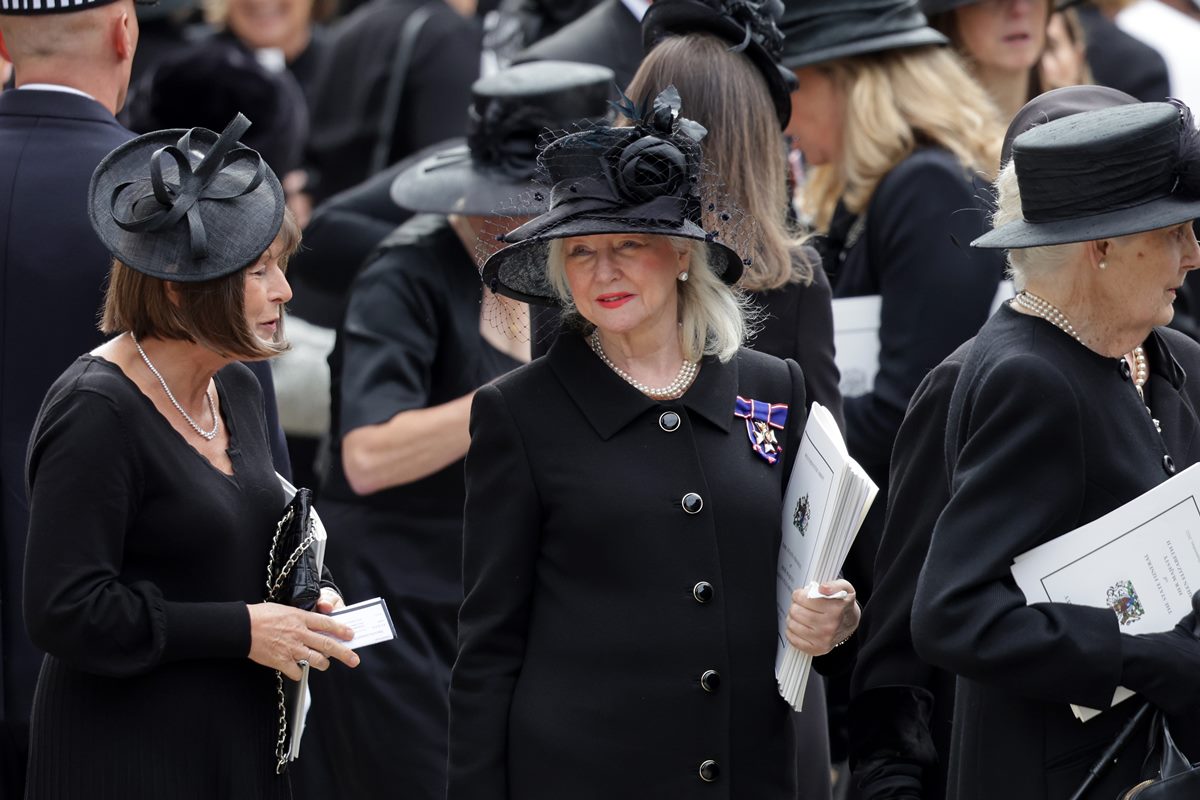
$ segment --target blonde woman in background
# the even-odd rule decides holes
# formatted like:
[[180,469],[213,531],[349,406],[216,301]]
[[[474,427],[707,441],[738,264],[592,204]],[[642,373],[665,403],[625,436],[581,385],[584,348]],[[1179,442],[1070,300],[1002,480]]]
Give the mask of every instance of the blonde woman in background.
[[[793,69],[799,82],[788,131],[810,168],[802,193],[804,214],[813,220],[835,298],[881,295],[878,370],[870,392],[843,399],[848,449],[885,493],[893,441],[913,391],[926,373],[979,328],[987,317],[1004,268],[1001,257],[966,250],[965,243],[987,229],[983,207],[987,176],[996,169],[1001,133],[992,104],[946,45],[946,38],[928,26],[914,0],[865,0],[863,13],[851,13],[835,0],[789,2],[782,26],[786,39],[782,63]],[[862,594],[867,591],[885,504],[879,499],[860,533],[846,570]]]
[[1042,92],[1037,67],[1047,44],[1047,25],[1054,6],[1053,0],[921,0],[921,6],[931,26],[946,36],[998,108],[1005,123],[1030,99]]

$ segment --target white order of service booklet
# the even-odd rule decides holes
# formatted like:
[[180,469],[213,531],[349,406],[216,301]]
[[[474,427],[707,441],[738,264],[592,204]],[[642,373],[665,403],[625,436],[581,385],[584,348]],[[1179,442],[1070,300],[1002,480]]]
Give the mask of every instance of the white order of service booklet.
[[[1171,630],[1191,609],[1192,594],[1200,586],[1200,464],[1194,465],[1110,513],[1016,557],[1010,571],[1029,604],[1048,602],[1070,603],[1112,609],[1123,632],[1136,635]],[[1102,711],[1072,705],[1076,717],[1086,722]],[[1113,706],[1131,696],[1134,692],[1119,686],[1114,697]]]
[[866,515],[878,491],[876,486],[849,454],[833,416],[826,408],[814,402],[809,412],[801,442],[784,496],[781,521],[782,533],[776,580],[777,600],[778,642],[775,670],[780,693],[797,711],[801,709],[813,658],[791,646],[786,637],[787,621],[793,590],[810,586],[810,596],[814,596],[815,585],[837,577]]

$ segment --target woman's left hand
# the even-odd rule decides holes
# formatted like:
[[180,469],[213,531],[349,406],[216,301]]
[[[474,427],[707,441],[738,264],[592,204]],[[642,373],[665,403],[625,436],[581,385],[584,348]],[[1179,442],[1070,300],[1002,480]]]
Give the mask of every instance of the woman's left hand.
[[336,590],[329,587],[322,587],[318,601],[314,609],[317,613],[328,614],[345,607],[344,601]]
[[846,580],[841,579],[820,584],[820,592],[826,595],[847,591],[846,597],[836,599],[824,598],[809,598],[805,588],[794,590],[788,618],[787,637],[790,644],[802,652],[812,656],[825,655],[852,635],[859,625],[861,611],[857,603],[854,587]]

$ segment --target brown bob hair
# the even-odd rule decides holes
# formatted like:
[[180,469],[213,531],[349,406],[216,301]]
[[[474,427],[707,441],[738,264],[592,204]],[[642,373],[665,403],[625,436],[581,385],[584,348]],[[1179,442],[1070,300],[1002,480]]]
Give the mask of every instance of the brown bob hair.
[[[249,361],[266,359],[287,351],[290,347],[284,337],[282,310],[275,341],[267,342],[257,336],[245,320],[245,269],[257,264],[258,258],[246,267],[223,277],[201,282],[172,282],[146,275],[114,259],[110,272],[99,329],[107,336],[131,331],[138,338],[154,337],[181,340],[200,344],[226,357]],[[291,211],[286,210],[276,241],[282,242],[281,266],[286,270],[287,261],[300,247],[301,231]]]

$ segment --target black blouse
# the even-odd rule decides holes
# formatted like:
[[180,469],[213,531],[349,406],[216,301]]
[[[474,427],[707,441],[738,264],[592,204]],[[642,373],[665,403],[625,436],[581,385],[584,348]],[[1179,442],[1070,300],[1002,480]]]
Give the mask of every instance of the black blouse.
[[257,380],[238,363],[219,371],[216,380],[234,474],[226,476],[195,450],[118,367],[98,357],[82,356],[51,386],[36,424],[29,451],[30,523],[26,562],[25,619],[33,642],[46,652],[35,700],[28,781],[28,798],[257,798],[290,796],[287,780],[274,776],[275,693],[273,672],[250,661],[250,624],[246,605],[263,600],[268,547],[285,498],[273,469]]

